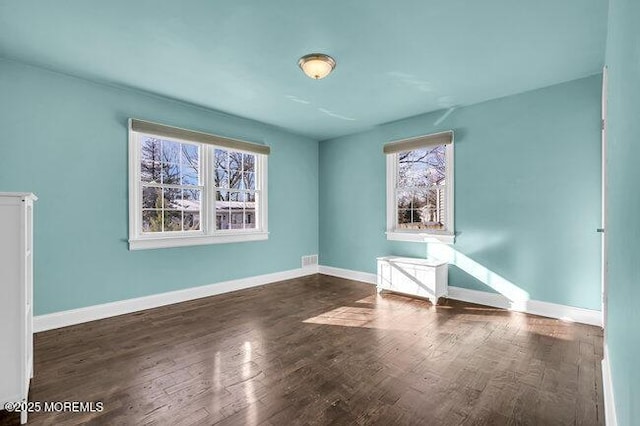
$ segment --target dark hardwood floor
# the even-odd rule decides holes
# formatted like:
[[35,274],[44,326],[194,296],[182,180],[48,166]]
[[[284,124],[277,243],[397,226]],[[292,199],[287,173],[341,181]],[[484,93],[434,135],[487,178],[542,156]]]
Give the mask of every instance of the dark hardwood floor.
[[[599,328],[499,310],[445,299],[442,306],[433,307],[429,302],[387,293],[378,297],[373,286],[323,275],[317,275],[266,286],[121,316],[37,334],[35,338],[35,372],[30,397],[32,401],[103,401],[105,410],[99,413],[31,413],[28,424],[165,425],[215,424],[232,425],[358,424],[483,425],[529,424],[534,425],[604,425],[603,396],[601,378],[602,332]],[[18,424],[18,416],[1,412],[0,424]]]

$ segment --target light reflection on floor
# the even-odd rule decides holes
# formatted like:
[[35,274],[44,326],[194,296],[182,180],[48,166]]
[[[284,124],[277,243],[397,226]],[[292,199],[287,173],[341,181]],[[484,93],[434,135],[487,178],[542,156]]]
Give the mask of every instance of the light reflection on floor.
[[[558,328],[557,324],[553,326],[536,325],[540,321],[549,321],[522,313],[486,306],[454,302],[454,305],[442,304],[434,306],[428,301],[394,293],[384,293],[380,295],[373,295],[356,301],[350,306],[341,306],[327,311],[303,321],[302,323],[371,329],[405,331],[413,331],[420,327],[420,317],[427,321],[433,321],[432,315],[436,314],[442,321],[433,323],[435,328],[453,314],[467,321],[476,322],[500,322],[501,318],[507,316],[511,318],[511,325],[531,331],[542,336],[550,336],[564,340],[573,340],[571,328],[567,327],[567,333],[562,332],[563,328]],[[405,310],[407,301],[415,306],[416,322],[410,323],[401,320],[395,307],[397,303],[403,303]],[[568,321],[567,326],[572,325]]]
[[252,380],[249,380],[251,376],[252,346],[250,341],[244,341],[244,358],[242,377],[245,381],[243,384],[244,388],[245,398],[248,404],[249,404],[246,417],[246,425],[253,425],[257,424],[257,408],[256,404],[253,404],[257,399],[255,395],[254,384]]

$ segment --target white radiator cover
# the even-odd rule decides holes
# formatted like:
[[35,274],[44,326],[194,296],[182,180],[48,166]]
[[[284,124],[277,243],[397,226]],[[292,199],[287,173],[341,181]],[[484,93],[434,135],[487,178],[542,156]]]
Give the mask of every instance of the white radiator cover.
[[447,297],[448,279],[448,267],[447,262],[427,258],[427,259],[388,256],[377,258],[377,289],[379,293],[383,291],[390,291],[429,299],[435,305],[440,297]]

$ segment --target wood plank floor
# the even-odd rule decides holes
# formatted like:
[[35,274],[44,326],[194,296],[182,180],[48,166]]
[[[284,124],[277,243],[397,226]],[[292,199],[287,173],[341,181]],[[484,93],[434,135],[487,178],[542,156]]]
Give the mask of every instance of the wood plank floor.
[[[377,295],[373,286],[323,275],[317,275],[36,334],[35,341],[35,375],[30,396],[32,401],[103,401],[105,410],[100,413],[31,413],[29,424],[164,425],[216,424],[227,425],[364,424],[479,425],[525,424],[538,425],[602,425],[604,412],[600,364],[602,356],[602,332],[599,328],[499,310],[445,299],[442,306],[434,307],[428,302],[392,294]],[[0,424],[18,424],[18,416],[1,412]]]

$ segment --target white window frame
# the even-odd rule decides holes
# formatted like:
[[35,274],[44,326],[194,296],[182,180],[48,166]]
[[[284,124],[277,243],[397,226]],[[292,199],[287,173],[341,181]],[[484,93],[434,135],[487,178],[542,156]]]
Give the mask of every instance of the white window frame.
[[[134,250],[176,247],[267,240],[269,235],[268,228],[268,203],[267,184],[268,156],[259,153],[181,139],[177,137],[168,137],[133,131],[130,125],[129,135],[129,249]],[[200,175],[202,180],[201,207],[201,230],[165,233],[143,233],[141,224],[142,218],[142,190],[140,156],[140,147],[144,137],[150,137],[173,141],[185,144],[199,145],[200,149]],[[213,171],[211,167],[215,149],[251,154],[256,157],[256,229],[239,229],[216,230],[215,193],[217,189],[213,180]]]
[[386,173],[387,191],[386,195],[387,215],[387,228],[386,235],[388,240],[411,242],[422,242],[451,244],[455,243],[454,202],[454,142],[452,137],[451,143],[445,144],[445,160],[446,204],[445,208],[446,214],[446,230],[430,230],[426,232],[423,230],[413,230],[399,229],[397,226],[397,215],[398,213],[396,195],[396,188],[398,176],[398,153],[386,154]]

